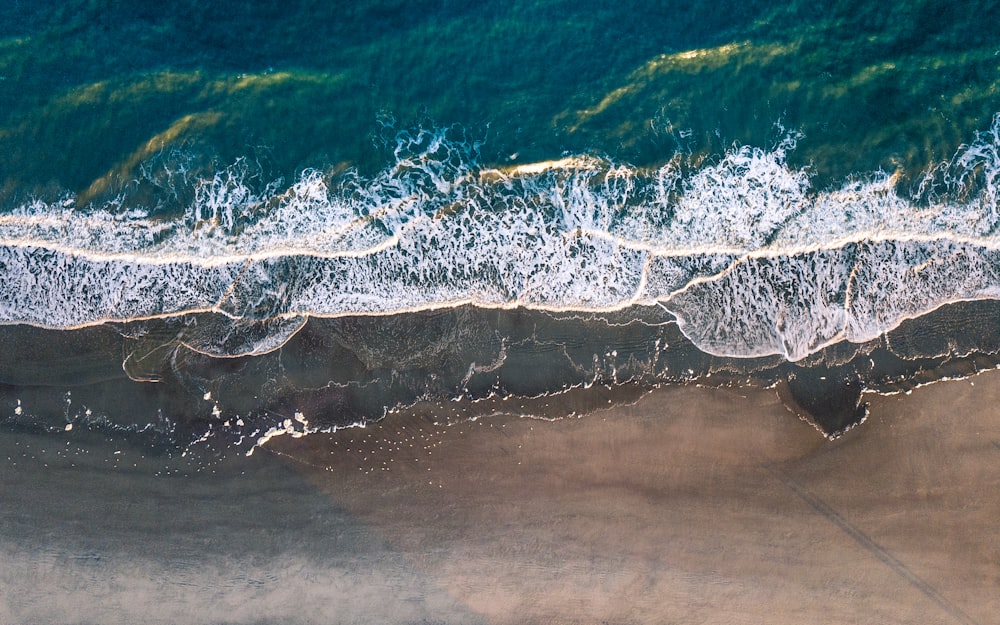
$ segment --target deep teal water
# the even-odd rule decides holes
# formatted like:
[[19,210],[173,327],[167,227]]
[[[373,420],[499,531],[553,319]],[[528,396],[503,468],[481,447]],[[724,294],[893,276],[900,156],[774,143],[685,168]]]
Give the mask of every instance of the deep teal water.
[[36,192],[82,191],[109,174],[133,175],[136,155],[174,145],[189,145],[228,162],[254,148],[265,148],[276,169],[285,173],[342,163],[375,170],[385,165],[386,156],[373,143],[378,117],[389,114],[407,126],[427,120],[440,125],[460,124],[488,141],[484,157],[490,162],[546,160],[570,153],[594,153],[642,164],[666,161],[678,147],[715,154],[733,142],[766,147],[775,140],[775,122],[806,135],[793,162],[812,165],[823,182],[879,168],[916,173],[949,156],[976,131],[987,129],[997,108],[997,35],[987,26],[999,11],[995,2],[913,2],[897,8],[869,2],[799,3],[733,2],[729,3],[433,2],[316,3],[302,2],[202,3],[31,2],[7,2],[0,10],[0,167],[6,204]]

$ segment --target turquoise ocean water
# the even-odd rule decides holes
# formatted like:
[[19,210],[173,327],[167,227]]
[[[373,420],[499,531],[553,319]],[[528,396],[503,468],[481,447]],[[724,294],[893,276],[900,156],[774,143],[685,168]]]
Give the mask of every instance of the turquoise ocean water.
[[[864,391],[893,393],[944,377],[964,376],[1000,363],[1000,34],[1000,4],[991,1],[813,2],[362,1],[152,2],[6,0],[0,14],[0,435],[111,452],[95,441],[122,441],[141,450],[151,473],[204,472],[230,457],[243,459],[275,436],[328,431],[416,411],[458,421],[515,409],[550,419],[584,412],[665,384],[780,386],[790,408],[833,437],[865,418]],[[10,481],[30,458],[6,459]]]

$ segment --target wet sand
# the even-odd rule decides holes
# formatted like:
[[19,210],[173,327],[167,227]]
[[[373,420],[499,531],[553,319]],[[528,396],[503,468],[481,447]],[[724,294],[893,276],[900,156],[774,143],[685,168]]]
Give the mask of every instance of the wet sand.
[[[165,458],[145,456],[120,441],[75,441],[70,445],[51,439],[4,431],[0,443],[0,493],[0,621],[3,625],[266,624],[356,623],[418,623],[434,614],[448,614],[458,622],[475,622],[475,617],[429,582],[374,533],[273,457],[233,458],[191,476],[162,474]],[[174,471],[194,468],[178,461],[168,463]]]
[[503,415],[454,425],[434,425],[433,418],[391,417],[381,425],[301,438],[276,438],[251,458],[233,458],[189,477],[164,477],[158,462],[117,443],[76,441],[64,446],[23,434],[5,434],[0,445],[0,615],[2,623],[548,623],[990,623],[1000,610],[1000,410],[1000,373],[919,388],[909,396],[873,397],[869,422],[831,443],[786,410],[774,392],[667,387],[633,404],[555,423]]
[[504,417],[437,427],[430,420],[390,421],[383,426],[278,442],[271,448],[291,460],[313,482],[454,598],[490,623],[674,622],[679,623],[988,623],[1000,610],[1000,410],[1000,375],[993,373],[918,389],[908,396],[873,397],[869,422],[833,442],[824,441],[808,424],[791,417],[774,392],[679,388],[661,389],[634,404],[559,423]]

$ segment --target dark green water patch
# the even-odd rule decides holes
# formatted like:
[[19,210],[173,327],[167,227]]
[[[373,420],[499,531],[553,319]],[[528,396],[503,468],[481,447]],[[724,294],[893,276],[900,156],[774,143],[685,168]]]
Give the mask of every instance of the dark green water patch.
[[893,8],[856,1],[819,9],[803,1],[775,9],[767,3],[584,3],[560,1],[508,3],[374,2],[335,6],[302,1],[252,3],[150,3],[76,2],[0,7],[0,169],[5,199],[55,189],[84,191],[111,171],[127,177],[137,151],[194,140],[208,150],[232,157],[262,144],[273,151],[278,174],[344,162],[374,167],[383,164],[369,138],[376,117],[386,111],[405,121],[422,117],[488,131],[487,161],[521,162],[553,158],[565,152],[595,152],[642,164],[665,161],[677,148],[712,153],[734,141],[766,146],[775,139],[775,121],[806,135],[795,164],[811,163],[822,181],[877,168],[917,172],[948,155],[975,130],[986,128],[998,102],[998,37],[988,25],[998,14],[995,2],[917,2]]

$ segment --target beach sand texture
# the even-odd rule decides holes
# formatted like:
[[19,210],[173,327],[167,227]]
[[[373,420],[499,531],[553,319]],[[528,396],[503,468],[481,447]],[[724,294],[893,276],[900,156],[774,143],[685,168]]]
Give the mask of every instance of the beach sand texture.
[[240,456],[188,477],[156,475],[156,459],[139,459],[136,450],[96,439],[86,453],[56,455],[50,438],[44,455],[29,435],[6,435],[2,450],[9,460],[0,474],[0,623],[336,622],[435,623],[991,623],[1000,609],[1000,410],[1000,373],[917,388],[911,395],[871,398],[871,418],[833,443],[788,412],[773,390],[668,387],[643,396],[637,403],[554,422],[503,415],[435,427],[433,418],[391,415],[380,424],[299,438],[277,437],[250,458]]
[[824,441],[809,425],[790,416],[774,392],[695,388],[661,388],[631,406],[613,408],[578,419],[550,422],[504,417],[436,428],[430,421],[387,420],[384,425],[276,443],[274,450],[295,459],[305,474],[460,602],[491,623],[579,622],[776,623],[988,623],[1000,609],[1000,413],[994,409],[1000,396],[1000,375],[989,374],[917,389],[910,396],[873,397],[869,422],[833,442]]

